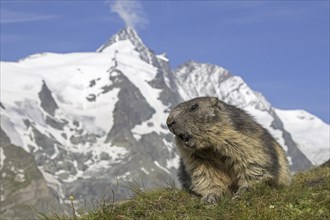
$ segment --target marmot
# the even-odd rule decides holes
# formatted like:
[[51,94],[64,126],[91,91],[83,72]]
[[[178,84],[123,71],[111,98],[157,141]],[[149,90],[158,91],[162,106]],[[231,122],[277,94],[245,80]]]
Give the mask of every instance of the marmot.
[[170,113],[166,122],[170,131],[175,135],[176,144],[180,154],[180,165],[178,175],[179,180],[183,188],[202,197],[202,201],[209,203],[216,203],[222,195],[226,194],[233,195],[235,199],[246,189],[250,188],[254,184],[258,182],[263,181],[275,186],[288,186],[291,181],[290,171],[288,161],[285,152],[268,131],[255,121],[248,113],[234,106],[225,103],[219,100],[215,97],[200,97],[182,103],[175,107]]

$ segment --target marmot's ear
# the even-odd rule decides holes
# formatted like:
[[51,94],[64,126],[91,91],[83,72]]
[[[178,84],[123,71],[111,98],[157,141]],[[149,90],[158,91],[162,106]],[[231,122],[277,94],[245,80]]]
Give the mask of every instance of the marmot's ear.
[[214,107],[218,105],[218,101],[219,101],[217,97],[211,97],[211,106]]
[[216,97],[211,97],[211,106],[213,107],[217,107],[221,110],[224,109],[224,106],[222,102]]

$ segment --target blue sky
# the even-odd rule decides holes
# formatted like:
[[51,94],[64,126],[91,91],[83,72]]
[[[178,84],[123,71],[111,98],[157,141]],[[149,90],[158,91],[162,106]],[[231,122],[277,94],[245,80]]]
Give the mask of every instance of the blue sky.
[[68,1],[49,1],[45,0],[31,1],[24,0],[16,1],[12,0],[8,1],[1,0],[1,60],[10,61],[15,61],[31,54],[43,52],[56,52],[60,53],[86,51],[94,51],[115,33],[128,24],[134,26],[146,45],[157,53],[166,52],[174,68],[188,60],[211,63],[221,66],[229,70],[232,74],[241,76],[251,88],[260,92],[277,108],[286,109],[304,109],[318,116],[329,123],[329,5],[329,1],[171,1],[80,1],[76,0]]

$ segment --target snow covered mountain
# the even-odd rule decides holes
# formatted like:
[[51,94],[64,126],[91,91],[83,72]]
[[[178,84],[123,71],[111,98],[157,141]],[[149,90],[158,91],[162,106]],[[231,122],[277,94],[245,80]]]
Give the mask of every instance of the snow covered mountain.
[[330,141],[329,136],[330,132],[329,125],[325,123],[321,120],[313,115],[303,110],[285,110],[275,109],[276,112],[280,119],[285,122],[284,127],[292,136],[293,140],[296,142],[298,147],[307,157],[314,165],[319,165],[330,159],[330,153],[329,145]]
[[[94,200],[109,199],[112,195],[111,190],[115,190],[115,199],[125,198],[131,194],[123,182],[134,180],[147,189],[162,186],[171,178],[175,180],[178,157],[173,142],[173,137],[167,129],[165,122],[170,109],[180,102],[194,97],[207,95],[216,96],[226,102],[245,109],[249,112],[274,135],[282,146],[287,150],[293,171],[303,170],[323,162],[329,158],[329,126],[316,117],[304,112],[277,110],[261,94],[254,91],[239,77],[218,66],[193,62],[187,62],[174,71],[170,66],[169,59],[163,55],[157,55],[144,44],[133,28],[125,28],[115,35],[95,52],[59,54],[49,53],[33,55],[17,62],[1,62],[1,129],[8,138],[11,146],[20,146],[27,155],[31,156],[42,175],[50,190],[60,203],[65,203],[69,195],[74,195],[77,200],[86,202],[88,207]],[[11,169],[9,154],[1,141],[1,176],[6,178],[6,170]],[[1,194],[1,201],[6,207],[1,206],[1,212],[5,213],[15,205],[15,201],[11,201],[8,193]]]

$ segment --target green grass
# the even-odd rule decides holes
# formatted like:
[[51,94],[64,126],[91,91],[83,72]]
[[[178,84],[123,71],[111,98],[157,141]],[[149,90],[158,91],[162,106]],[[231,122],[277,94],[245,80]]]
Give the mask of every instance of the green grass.
[[132,199],[116,203],[112,203],[108,204],[104,203],[99,204],[80,217],[74,215],[68,216],[61,215],[43,216],[42,219],[57,220],[81,219],[84,220],[99,220],[114,219],[118,220],[139,219],[237,219],[242,220],[247,219],[264,220],[281,219],[279,220],[294,219],[330,219],[330,167],[319,167],[306,172],[296,174],[293,178],[292,185],[287,188],[277,189],[261,184],[246,193],[238,200],[232,200],[229,198],[224,198],[216,205],[208,205],[201,202],[199,198],[184,191],[171,187],[146,192],[136,187],[131,188],[135,195]]

